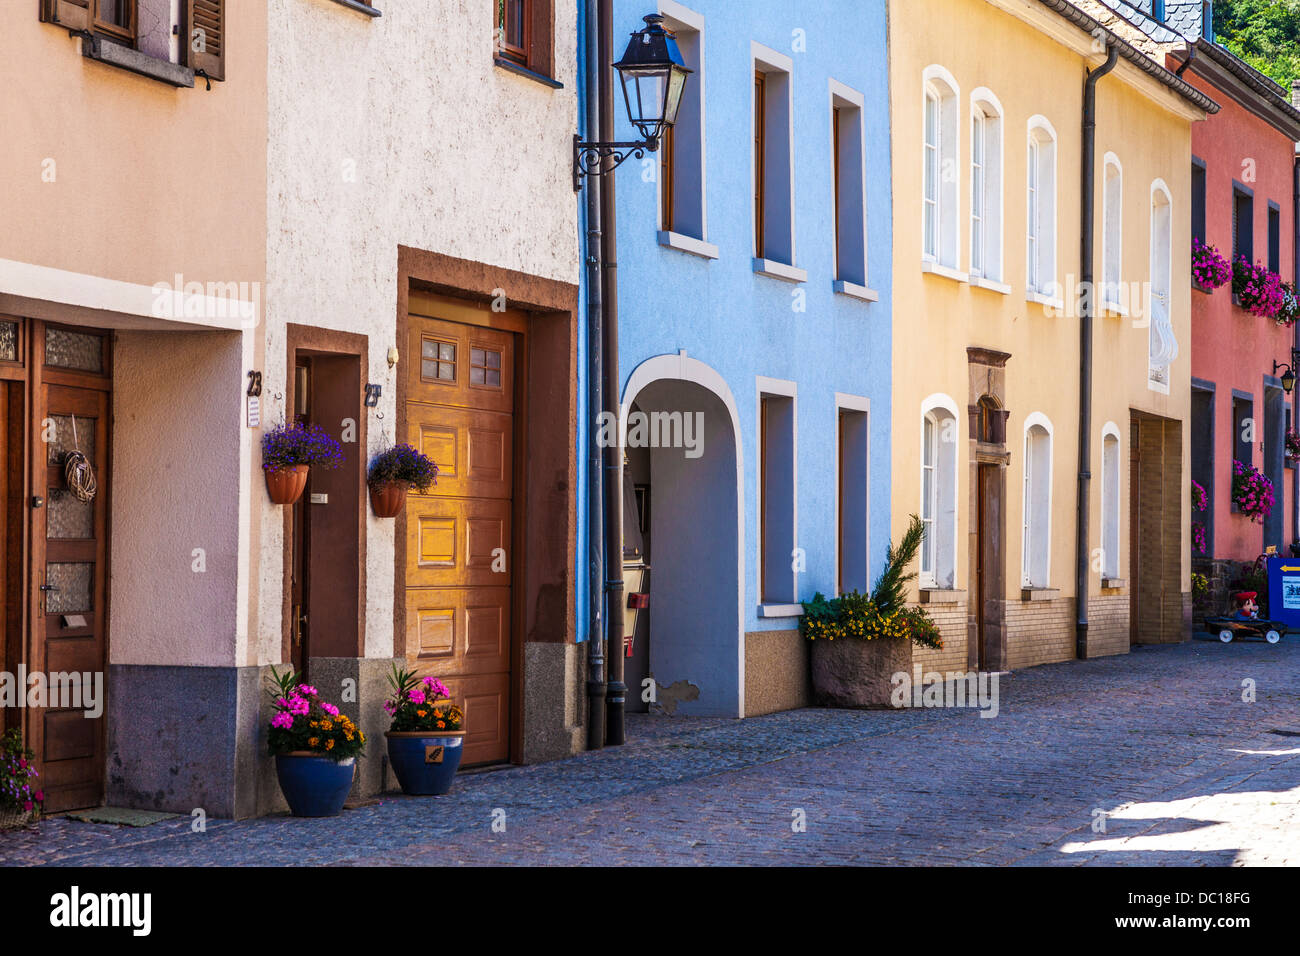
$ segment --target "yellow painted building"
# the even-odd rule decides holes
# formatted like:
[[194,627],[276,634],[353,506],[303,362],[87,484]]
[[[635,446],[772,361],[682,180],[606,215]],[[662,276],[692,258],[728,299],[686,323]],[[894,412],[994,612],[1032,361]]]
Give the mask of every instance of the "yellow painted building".
[[[918,514],[927,528],[914,599],[924,604],[944,632],[944,650],[916,652],[926,668],[999,670],[1128,651],[1131,642],[1182,641],[1190,614],[1188,549],[1190,229],[1191,124],[1217,106],[1094,20],[1084,0],[893,0],[890,19],[894,228],[893,538]],[[1089,71],[1096,71],[1092,250],[1096,292],[1087,450],[1080,450],[1084,308],[1081,228],[1085,98]],[[1086,488],[1086,625],[1077,612],[1079,487]],[[1086,453],[1088,478],[1080,482],[1080,455]]]

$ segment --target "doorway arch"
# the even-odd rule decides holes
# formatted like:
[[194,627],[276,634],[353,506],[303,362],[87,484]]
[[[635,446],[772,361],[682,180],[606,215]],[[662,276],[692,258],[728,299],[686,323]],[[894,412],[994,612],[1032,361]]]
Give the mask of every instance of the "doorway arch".
[[[744,716],[744,648],[743,607],[744,553],[743,458],[737,407],[729,386],[715,369],[682,353],[651,357],[634,369],[625,385],[620,411],[619,432],[630,461],[649,477],[649,587],[647,672],[656,681],[658,702],[664,712],[698,716]],[[666,432],[653,424],[656,412],[661,426],[677,413],[701,424],[698,448],[666,447],[656,440]],[[629,706],[641,702],[641,687],[629,684]],[[644,425],[651,418],[649,447]],[[628,447],[629,434],[639,447]]]

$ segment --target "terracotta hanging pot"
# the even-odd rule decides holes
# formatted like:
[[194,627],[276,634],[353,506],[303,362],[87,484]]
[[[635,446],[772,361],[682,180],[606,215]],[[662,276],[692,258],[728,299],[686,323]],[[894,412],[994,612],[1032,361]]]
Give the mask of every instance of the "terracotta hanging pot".
[[279,505],[294,504],[304,491],[308,476],[309,465],[297,465],[278,470],[264,470],[267,489],[272,503]]
[[403,509],[409,487],[409,483],[403,482],[388,481],[369,485],[369,495],[373,511],[377,517],[386,518],[396,517]]

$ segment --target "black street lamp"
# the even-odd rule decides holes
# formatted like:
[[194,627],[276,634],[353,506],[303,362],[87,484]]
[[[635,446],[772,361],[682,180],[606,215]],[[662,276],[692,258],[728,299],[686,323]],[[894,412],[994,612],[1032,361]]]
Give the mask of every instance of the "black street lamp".
[[1290,394],[1293,392],[1297,381],[1297,374],[1296,370],[1297,364],[1300,364],[1300,351],[1292,350],[1292,363],[1289,367],[1275,361],[1273,365],[1273,372],[1275,375],[1280,367],[1286,369],[1280,377],[1281,383],[1285,393]]
[[[656,152],[664,130],[676,122],[687,77],[693,71],[687,68],[672,33],[661,26],[664,16],[655,14],[644,16],[645,28],[633,33],[622,59],[612,65],[619,73],[629,120],[646,139],[639,142],[585,142],[576,134],[574,138],[574,190],[580,191],[582,176],[601,175],[616,168],[631,156],[643,157],[646,150]],[[609,158],[614,159],[610,165],[604,162]]]

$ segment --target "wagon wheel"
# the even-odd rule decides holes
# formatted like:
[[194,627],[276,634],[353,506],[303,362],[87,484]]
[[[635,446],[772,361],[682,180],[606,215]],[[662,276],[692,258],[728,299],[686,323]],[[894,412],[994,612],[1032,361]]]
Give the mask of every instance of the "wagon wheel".
[[1227,644],[1232,642],[1235,636],[1233,630],[1228,628],[1222,628],[1219,633],[1219,640],[1223,643]]
[[1270,628],[1264,635],[1266,641],[1270,644],[1276,644],[1280,642],[1281,638],[1280,632],[1274,628]]

